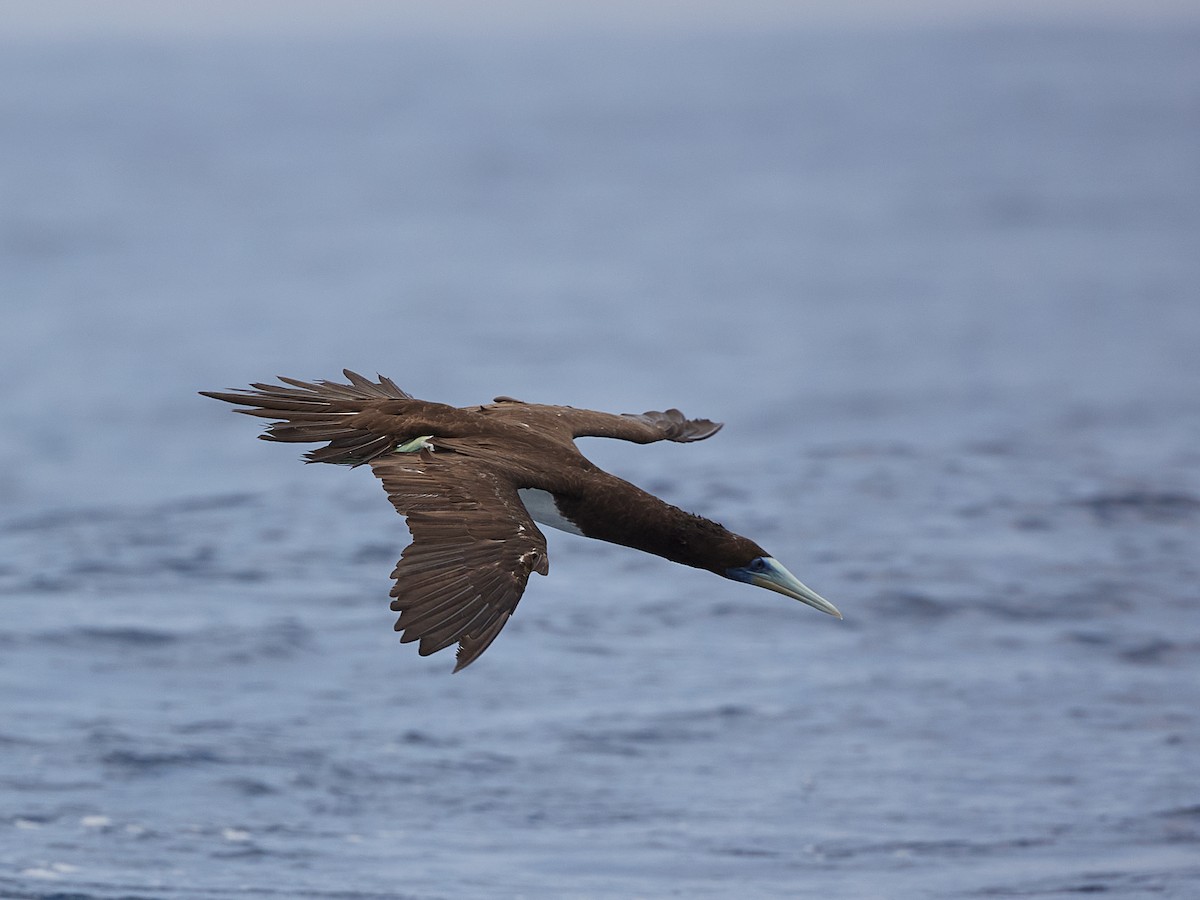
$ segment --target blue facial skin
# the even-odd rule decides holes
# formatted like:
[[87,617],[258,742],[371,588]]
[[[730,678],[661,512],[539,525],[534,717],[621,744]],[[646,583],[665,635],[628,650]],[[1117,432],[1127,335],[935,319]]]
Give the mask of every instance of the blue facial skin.
[[728,569],[725,574],[728,578],[746,583],[752,583],[752,578],[756,576],[763,576],[768,570],[768,558],[764,557],[758,557],[744,567]]
[[781,593],[840,619],[842,616],[835,606],[802,583],[775,559],[771,557],[758,557],[745,566],[727,570],[725,574],[728,578],[761,587]]

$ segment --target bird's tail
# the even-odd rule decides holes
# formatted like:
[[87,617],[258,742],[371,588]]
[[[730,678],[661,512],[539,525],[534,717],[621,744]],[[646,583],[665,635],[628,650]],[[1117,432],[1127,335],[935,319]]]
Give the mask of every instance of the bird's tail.
[[253,383],[250,389],[227,392],[200,391],[202,395],[245,407],[236,412],[275,420],[259,438],[279,442],[307,442],[328,441],[327,445],[304,454],[306,461],[351,465],[360,465],[392,449],[396,442],[395,436],[370,427],[373,417],[362,415],[365,410],[383,400],[417,401],[388,378],[378,375],[378,384],[349,370],[343,370],[349,384],[321,380],[311,383],[278,376],[283,385]]

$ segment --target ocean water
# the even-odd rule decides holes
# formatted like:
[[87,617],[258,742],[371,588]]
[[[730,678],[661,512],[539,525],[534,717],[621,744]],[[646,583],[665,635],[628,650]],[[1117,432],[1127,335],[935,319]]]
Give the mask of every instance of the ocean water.
[[[0,57],[0,897],[48,898],[939,897],[1196,897],[1200,877],[1200,31],[1063,28],[549,39],[10,43]],[[550,532],[551,577],[534,579],[512,623],[476,665],[452,677],[450,654],[421,658],[392,634],[388,574],[408,535],[368,472],[298,464],[298,447],[255,442],[258,424],[194,393],[274,377],[337,377],[342,367],[387,374],[417,396],[467,405],[499,394],[624,412],[673,406],[728,423],[720,436],[692,446],[584,442],[597,463],[757,540],[846,614],[842,623],[777,596],[609,545]]]

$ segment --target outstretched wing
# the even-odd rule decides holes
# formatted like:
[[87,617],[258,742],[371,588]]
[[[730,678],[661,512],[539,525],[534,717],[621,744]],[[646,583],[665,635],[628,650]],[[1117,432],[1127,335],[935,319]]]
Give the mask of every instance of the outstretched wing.
[[528,514],[511,482],[473,461],[423,450],[419,453],[397,454],[370,461],[396,509],[405,516],[413,539],[393,572],[392,609],[401,613],[395,625],[402,642],[419,641],[420,655],[429,655],[458,642],[456,672],[473,662],[494,640],[516,608],[532,571],[544,575],[549,571],[545,539]]
[[568,437],[607,437],[643,444],[666,440],[678,442],[692,442],[705,439],[717,433],[724,424],[704,419],[689,419],[680,410],[672,408],[665,411],[649,411],[639,414],[614,414],[565,406],[555,406],[523,403],[506,397],[497,397],[494,405],[485,408],[489,413],[518,421],[525,419],[530,426],[535,425],[547,431],[556,431]]
[[439,405],[420,402],[381,374],[377,384],[345,368],[346,384],[324,380],[311,383],[278,375],[282,385],[252,383],[251,388],[224,392],[200,391],[202,395],[245,407],[236,412],[275,420],[259,438],[280,442],[328,442],[326,446],[305,453],[306,461],[359,465],[391,450],[407,429],[418,435],[428,429],[429,412]]

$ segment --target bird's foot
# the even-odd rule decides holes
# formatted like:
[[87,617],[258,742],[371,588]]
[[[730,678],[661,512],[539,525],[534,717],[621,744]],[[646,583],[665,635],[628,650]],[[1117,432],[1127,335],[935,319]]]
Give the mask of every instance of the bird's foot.
[[436,448],[429,441],[434,435],[426,435],[414,438],[397,446],[393,452],[398,453],[409,453],[418,452],[425,449],[432,451]]

